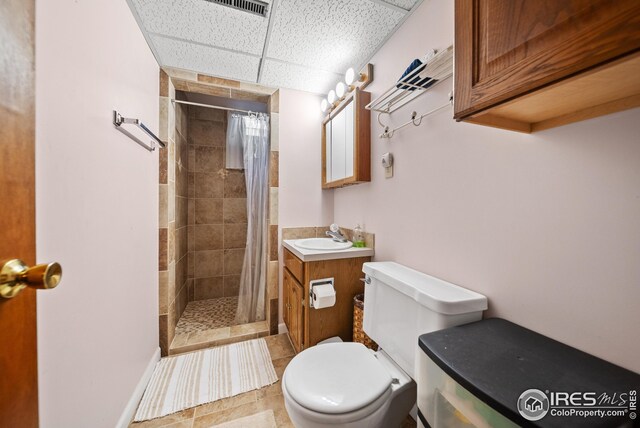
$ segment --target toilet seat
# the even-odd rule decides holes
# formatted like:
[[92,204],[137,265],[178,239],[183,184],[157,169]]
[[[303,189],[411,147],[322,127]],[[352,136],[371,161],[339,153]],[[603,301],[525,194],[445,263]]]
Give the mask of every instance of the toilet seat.
[[383,396],[387,396],[391,389],[392,379],[388,369],[377,359],[374,353],[360,343],[334,343],[310,348],[297,355],[287,367],[283,381],[283,388],[298,405],[312,412],[331,415],[351,413],[366,409],[368,413],[373,412],[384,403]]

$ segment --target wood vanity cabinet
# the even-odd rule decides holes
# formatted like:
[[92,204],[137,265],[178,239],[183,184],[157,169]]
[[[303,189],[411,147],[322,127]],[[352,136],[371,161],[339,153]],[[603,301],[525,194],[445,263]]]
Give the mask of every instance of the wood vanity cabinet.
[[[305,349],[331,337],[339,336],[345,341],[351,341],[353,328],[353,297],[357,294],[364,292],[364,285],[360,280],[364,275],[362,271],[362,264],[370,261],[372,257],[360,257],[344,259],[303,262],[284,247],[283,296],[283,317],[296,352],[300,352]],[[336,304],[330,308],[316,309],[310,306],[309,295],[309,284],[313,279],[334,278],[334,286],[336,290]]]
[[334,188],[371,181],[371,127],[370,122],[371,112],[364,107],[371,101],[371,94],[355,87],[338,106],[327,115],[322,124],[322,188]]
[[455,0],[455,62],[454,85],[454,119],[523,132],[533,132],[630,108],[640,106],[640,0]]

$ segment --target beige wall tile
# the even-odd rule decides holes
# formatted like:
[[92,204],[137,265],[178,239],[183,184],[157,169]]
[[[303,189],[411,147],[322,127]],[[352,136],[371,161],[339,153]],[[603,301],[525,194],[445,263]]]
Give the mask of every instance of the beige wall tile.
[[230,89],[204,84],[189,81],[187,83],[188,91],[192,92],[221,97],[230,98]]
[[203,198],[195,200],[195,224],[219,224],[223,223],[223,198]]
[[268,261],[268,278],[267,299],[278,298],[279,274],[279,263],[276,259],[276,261]]
[[171,180],[167,186],[167,193],[168,197],[167,201],[168,211],[167,209],[168,222],[172,222],[175,221],[175,203],[176,205],[175,196],[175,183]]
[[205,172],[207,173],[216,172],[223,168],[224,164],[223,159],[223,149],[219,147],[201,146],[195,146],[195,164],[191,171],[198,172]]
[[195,261],[194,274],[195,278],[203,278],[219,276],[223,274],[223,259],[224,255],[222,250],[210,250],[208,251],[194,251]]
[[[226,144],[226,131],[223,113],[219,110],[215,110],[215,113],[211,114],[213,120],[203,120],[192,118],[189,121],[189,143],[193,145],[212,146],[223,148]],[[207,109],[211,111],[215,109]]]
[[224,275],[234,275],[242,273],[242,265],[243,265],[245,249],[244,248],[240,249],[232,249],[224,250]]
[[269,211],[269,225],[277,225],[279,216],[279,187],[270,187]]
[[159,231],[159,270],[163,271],[167,270],[168,264],[168,228],[160,228]]
[[271,151],[279,151],[279,113],[271,113],[270,128],[270,147]]
[[283,240],[312,238],[316,236],[316,227],[297,227],[295,228],[282,228],[282,238]]
[[195,199],[191,198],[188,198],[187,203],[188,208],[187,217],[187,224],[190,225],[194,225],[195,223]]
[[195,251],[206,250],[214,250],[223,248],[223,225],[218,224],[218,225],[194,225],[195,247]]
[[169,139],[167,146],[168,154],[167,164],[168,178],[168,182],[175,181],[175,144],[173,139]]
[[271,261],[278,260],[278,254],[279,250],[278,245],[278,225],[269,225],[269,253],[270,255],[269,260]]
[[181,228],[187,225],[188,215],[188,203],[187,198],[180,196],[176,196],[176,215],[175,220],[176,224],[176,228]]
[[158,138],[166,144],[169,139],[168,129],[169,131],[169,98],[165,96],[161,96],[159,100],[159,119]]
[[244,248],[246,247],[247,235],[247,224],[224,224],[224,249]]
[[169,262],[175,261],[176,250],[175,243],[175,222],[169,222],[168,226],[167,251],[167,257]]
[[159,314],[166,314],[168,309],[168,279],[169,271],[160,271],[159,274]]
[[204,278],[199,278],[195,280],[194,287],[194,300],[202,300],[222,297],[224,294],[224,290],[223,277],[219,276],[218,277]]
[[279,187],[279,151],[270,151],[269,175],[269,187]]
[[195,198],[195,173],[189,171],[188,176],[188,197],[191,198]]
[[165,184],[161,184],[159,187],[159,227],[164,228],[168,227],[168,186]]
[[228,173],[225,179],[224,186],[224,198],[246,198],[246,184],[244,171],[236,170],[227,170]]
[[176,256],[176,260],[179,260],[183,258],[187,255],[188,247],[188,231],[186,227],[181,228],[176,230],[175,234],[176,238],[175,246]]
[[278,90],[271,95],[270,102],[270,112],[274,113],[272,112],[278,113],[279,111],[279,90]]
[[246,198],[228,198],[224,200],[223,213],[224,223],[247,223],[247,202]]
[[235,296],[239,295],[240,279],[240,275],[228,275],[223,277],[224,289],[224,296],[227,297]]
[[168,184],[168,171],[167,167],[168,157],[168,150],[165,148],[159,148],[159,184]]
[[240,88],[241,85],[240,82],[233,80],[216,77],[206,75],[202,74],[197,74],[197,81],[199,82],[211,84],[216,86],[220,86],[230,88]]
[[217,173],[195,173],[195,198],[219,198],[223,197],[224,189],[224,179]]
[[188,278],[194,278],[195,270],[195,259],[194,255],[192,251],[190,251],[187,255],[187,259],[188,267],[187,274]]
[[211,121],[222,122],[225,120],[226,115],[226,111],[215,109],[203,107],[194,107],[189,108],[190,117],[194,119]]

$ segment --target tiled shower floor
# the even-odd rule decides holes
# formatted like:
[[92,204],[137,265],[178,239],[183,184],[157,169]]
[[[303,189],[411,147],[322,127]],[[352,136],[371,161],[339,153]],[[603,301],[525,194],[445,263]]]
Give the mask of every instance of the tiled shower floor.
[[175,330],[176,335],[191,333],[231,326],[235,324],[235,318],[238,302],[238,296],[234,297],[226,297],[189,302],[179,320]]

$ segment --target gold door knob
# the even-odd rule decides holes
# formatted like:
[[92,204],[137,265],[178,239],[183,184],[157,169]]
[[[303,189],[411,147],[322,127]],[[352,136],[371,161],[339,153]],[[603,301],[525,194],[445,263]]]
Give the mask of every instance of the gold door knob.
[[30,268],[22,261],[18,259],[12,259],[0,263],[0,296],[7,299],[15,296],[26,287],[38,289],[48,289],[55,288],[60,282],[62,274],[62,269],[59,263],[40,264]]

